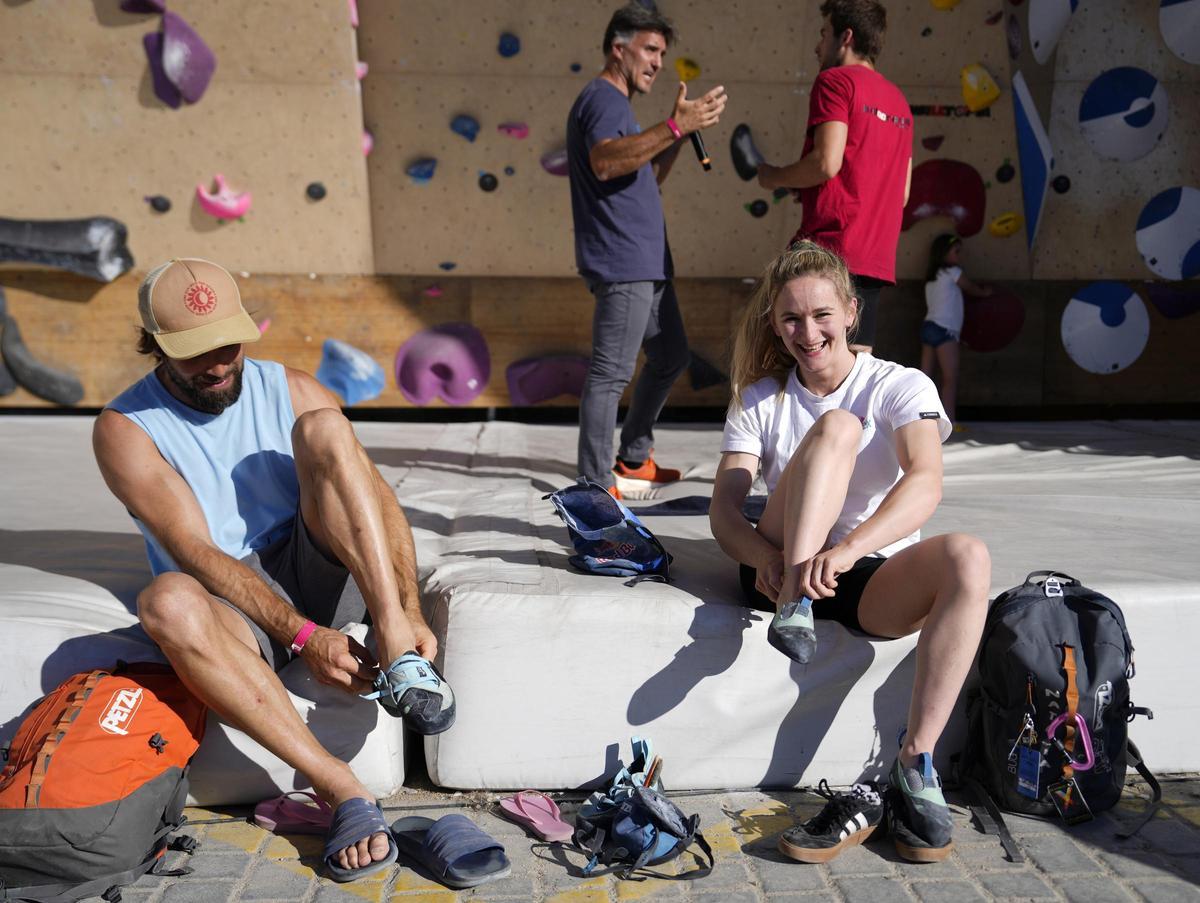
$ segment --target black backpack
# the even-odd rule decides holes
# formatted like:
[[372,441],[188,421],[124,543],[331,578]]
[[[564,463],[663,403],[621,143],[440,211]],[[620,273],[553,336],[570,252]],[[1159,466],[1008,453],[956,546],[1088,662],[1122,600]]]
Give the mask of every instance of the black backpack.
[[1133,647],[1119,605],[1069,576],[1054,571],[1035,571],[1019,586],[1000,594],[989,610],[982,636],[979,657],[980,688],[968,696],[968,736],[960,764],[960,777],[1010,812],[1041,816],[1061,815],[1068,824],[1089,819],[1091,813],[1111,808],[1119,801],[1131,759],[1158,795],[1157,785],[1128,736],[1127,723],[1140,713],[1152,719],[1153,713],[1130,702],[1129,679],[1134,676]]

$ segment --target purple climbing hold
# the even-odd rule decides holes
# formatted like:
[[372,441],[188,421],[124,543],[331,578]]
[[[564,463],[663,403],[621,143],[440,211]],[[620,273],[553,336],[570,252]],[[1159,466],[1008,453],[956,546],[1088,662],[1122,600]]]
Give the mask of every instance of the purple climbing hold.
[[1007,22],[1006,31],[1007,46],[1010,60],[1015,61],[1020,57],[1023,49],[1023,36],[1021,26],[1018,18],[1014,15],[1010,15]]
[[160,14],[165,12],[165,0],[122,0],[120,7],[123,11],[138,14]]
[[151,73],[153,90],[156,97],[171,108],[178,109],[182,103],[181,93],[167,75],[163,66],[162,57],[163,35],[159,32],[152,32],[143,36],[143,44],[149,64]]
[[465,114],[460,114],[453,118],[450,125],[452,131],[469,141],[473,143],[477,137],[480,127],[479,122],[472,116]]
[[540,161],[544,170],[552,175],[559,176],[568,176],[568,155],[565,147],[548,152],[543,155]]
[[511,363],[505,371],[510,400],[514,406],[529,406],[563,395],[581,396],[589,362],[588,357],[572,354],[562,354],[527,358]]
[[498,46],[498,52],[502,58],[510,58],[520,53],[521,45],[519,38],[515,35],[506,31],[500,35]]
[[178,89],[184,100],[190,103],[199,102],[213,75],[216,65],[215,55],[195,31],[178,15],[170,11],[165,11],[162,18],[162,65],[167,77]]
[[415,184],[422,185],[428,184],[432,179],[436,169],[437,163],[436,159],[430,158],[421,158],[409,164],[405,171]]
[[397,351],[395,362],[395,378],[400,391],[411,404],[424,405],[438,398],[452,405],[464,405],[476,398],[486,387],[490,374],[490,356],[485,339],[478,329],[468,323],[444,323],[414,334]]
[[922,146],[926,149],[935,152],[941,147],[945,139],[945,135],[934,135],[922,138]]
[[168,212],[171,208],[171,202],[167,197],[160,195],[146,196],[144,199],[151,207],[155,212],[162,213]]
[[514,167],[510,166],[505,166],[504,171],[505,175],[512,176],[516,173]]

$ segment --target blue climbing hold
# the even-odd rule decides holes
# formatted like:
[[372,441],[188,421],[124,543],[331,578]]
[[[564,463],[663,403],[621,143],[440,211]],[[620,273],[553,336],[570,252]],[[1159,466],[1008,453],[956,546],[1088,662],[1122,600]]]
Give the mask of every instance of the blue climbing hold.
[[515,169],[511,166],[507,166],[503,169],[506,176],[511,176],[515,174]]
[[445,271],[451,271],[455,269],[457,265],[455,262],[450,261],[446,261],[438,264],[439,268]]
[[381,394],[385,385],[385,373],[382,366],[367,353],[345,342],[333,339],[326,339],[323,344],[321,361],[316,374],[317,380],[324,386],[340,395],[349,406],[362,401],[372,400]]
[[520,41],[517,36],[508,32],[500,34],[498,49],[499,54],[505,58],[511,58],[520,52]]
[[406,174],[412,179],[415,184],[420,185],[428,184],[434,174],[437,163],[436,159],[430,158],[421,158],[410,164],[406,169]]
[[457,134],[461,136],[470,142],[474,142],[479,131],[480,127],[479,123],[474,117],[465,114],[461,114],[454,117],[451,123],[451,129]]
[[582,70],[582,65],[577,62],[570,64],[570,71],[577,73]]

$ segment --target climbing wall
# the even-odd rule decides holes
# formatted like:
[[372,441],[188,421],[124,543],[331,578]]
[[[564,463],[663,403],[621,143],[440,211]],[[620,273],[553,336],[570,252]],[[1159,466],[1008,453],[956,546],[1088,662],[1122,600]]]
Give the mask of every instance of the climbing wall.
[[[117,0],[40,0],[0,5],[0,131],[0,217],[16,220],[110,216],[127,225],[133,259],[148,266],[174,255],[212,257],[235,271],[286,273],[360,273],[373,269],[365,159],[361,150],[361,105],[354,67],[356,57],[346,0],[236,2],[232,0],[169,0],[167,10],[196,34],[215,56],[215,69],[200,99],[173,109],[157,97],[143,38],[163,29],[162,14],[124,12]],[[253,202],[241,221],[220,222],[203,210],[195,195],[197,183],[208,185],[219,172],[236,192],[249,191]],[[322,182],[326,196],[317,202],[305,192],[310,182]],[[158,213],[146,198],[167,198],[171,209]]]
[[[360,52],[370,71],[363,83],[364,119],[376,142],[370,165],[376,266],[382,272],[434,274],[453,263],[456,274],[571,275],[575,272],[567,178],[546,173],[539,161],[564,146],[566,117],[578,92],[602,67],[600,42],[614,3],[586,1],[552,7],[510,0],[479,5],[474,16],[440,3],[361,0]],[[644,128],[669,116],[678,84],[677,59],[697,62],[701,73],[687,84],[692,97],[722,83],[731,98],[721,122],[704,134],[714,170],[704,173],[686,146],[664,187],[664,208],[678,273],[693,276],[755,276],[798,228],[801,208],[737,177],[731,158],[729,141],[738,123],[749,124],[757,147],[772,163],[792,163],[800,154],[820,23],[817,5],[778,2],[745,4],[701,0],[683,7],[661,3],[681,32],[651,93],[635,100],[635,112]],[[1006,94],[980,115],[964,116],[960,69],[978,63],[1001,77],[1007,66],[1005,34],[976,4],[942,13],[925,0],[888,4],[891,26],[879,68],[902,88],[914,108],[925,108],[915,119],[915,163],[947,159],[970,162],[985,182],[1015,151],[1011,103]],[[1027,276],[1029,255],[1020,241],[992,237],[985,229],[974,241],[981,271],[998,278]],[[901,238],[900,275],[916,278],[924,271],[927,244],[936,232],[954,227],[950,217],[940,216],[918,222]],[[1019,182],[993,183],[985,199],[984,221],[1020,205]],[[410,178],[405,170],[418,160],[437,160],[429,181]],[[479,126],[471,141],[450,127],[458,116],[470,116]],[[519,50],[508,57],[500,53],[504,34],[518,38]],[[529,127],[524,138],[499,129],[507,123]],[[485,173],[496,177],[494,191],[479,188]],[[757,200],[766,214],[756,218],[747,208]]]

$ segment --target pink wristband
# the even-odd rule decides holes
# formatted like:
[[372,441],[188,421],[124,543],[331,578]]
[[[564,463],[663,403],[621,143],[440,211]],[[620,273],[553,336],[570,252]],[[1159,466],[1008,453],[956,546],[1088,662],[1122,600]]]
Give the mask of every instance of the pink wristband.
[[300,654],[304,646],[317,627],[314,621],[309,620],[299,630],[292,641],[290,647],[291,652],[295,654]]
[[683,134],[673,119],[674,118],[668,118],[665,123],[675,139],[678,140],[682,138]]

